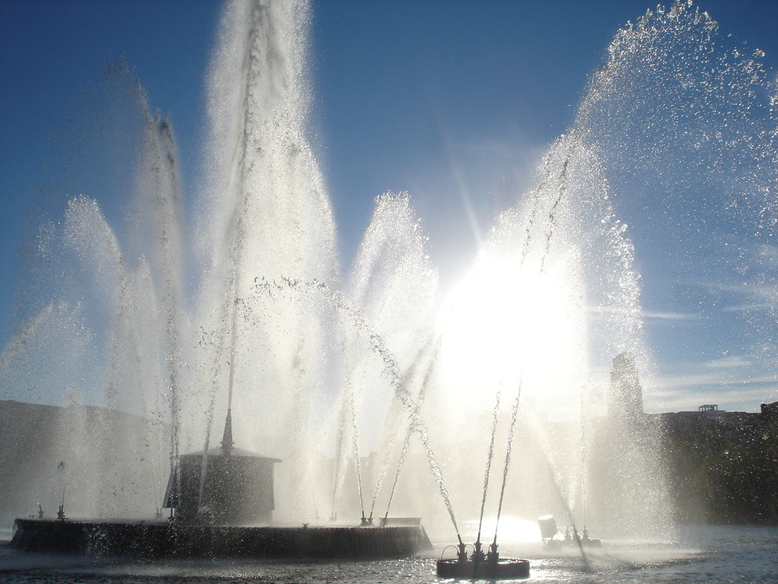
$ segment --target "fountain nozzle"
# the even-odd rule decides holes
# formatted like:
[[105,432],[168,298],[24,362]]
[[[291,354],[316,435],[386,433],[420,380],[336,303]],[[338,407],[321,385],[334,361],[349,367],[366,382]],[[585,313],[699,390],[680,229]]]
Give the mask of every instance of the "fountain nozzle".
[[490,546],[489,551],[486,557],[487,561],[493,563],[497,563],[499,559],[498,545],[495,541]]
[[462,541],[460,536],[458,534],[459,543],[457,546],[458,551],[457,556],[458,562],[465,563],[468,559],[465,545]]
[[472,562],[483,562],[485,559],[485,555],[482,549],[482,545],[479,538],[475,543],[475,548],[472,555]]

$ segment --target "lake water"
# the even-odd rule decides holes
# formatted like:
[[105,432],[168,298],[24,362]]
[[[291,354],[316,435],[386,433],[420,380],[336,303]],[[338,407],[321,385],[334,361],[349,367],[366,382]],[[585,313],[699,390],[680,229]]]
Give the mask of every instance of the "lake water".
[[[589,550],[585,558],[576,550],[553,551],[535,542],[515,542],[502,545],[500,549],[504,556],[525,557],[531,560],[531,576],[521,582],[546,583],[574,582],[589,583],[700,582],[726,583],[733,582],[778,582],[778,528],[717,526],[684,528],[669,542],[621,542],[604,540],[601,548]],[[0,582],[11,584],[80,582],[87,583],[117,583],[194,584],[204,582],[237,583],[241,582],[310,584],[327,582],[373,584],[393,582],[424,583],[447,582],[435,576],[435,560],[446,546],[441,544],[431,556],[393,560],[346,562],[298,562],[227,560],[184,560],[151,562],[22,553],[0,545]]]

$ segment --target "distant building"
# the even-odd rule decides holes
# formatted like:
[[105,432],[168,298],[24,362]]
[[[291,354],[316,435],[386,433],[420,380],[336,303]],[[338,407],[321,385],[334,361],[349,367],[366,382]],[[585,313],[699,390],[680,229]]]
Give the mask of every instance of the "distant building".
[[778,419],[778,402],[761,404],[761,412],[757,413],[737,411],[727,411],[719,409],[716,404],[705,404],[698,407],[697,411],[682,411],[648,415],[648,418],[659,421],[666,432],[683,436],[688,440],[698,439],[709,444],[717,443],[721,441],[745,444],[758,444],[764,440],[766,430],[770,424]]
[[764,404],[766,403],[761,404],[761,415],[765,423],[770,423],[774,421],[778,420],[778,402],[772,402],[774,403]]
[[724,410],[720,410],[717,404],[704,404],[698,407],[698,412],[709,418],[714,419],[721,417],[726,418],[728,413]]
[[674,511],[676,521],[692,523],[778,524],[778,467],[775,463],[775,453],[778,446],[778,402],[762,404],[760,412],[725,411],[712,404],[700,405],[697,410],[645,415],[647,422],[661,430],[661,449],[667,469],[668,486],[673,499],[676,503]]
[[639,376],[633,353],[626,352],[620,354],[614,358],[610,377],[610,386],[607,403],[608,415],[612,417],[618,417],[624,419],[633,419],[643,414],[642,388],[640,384]]

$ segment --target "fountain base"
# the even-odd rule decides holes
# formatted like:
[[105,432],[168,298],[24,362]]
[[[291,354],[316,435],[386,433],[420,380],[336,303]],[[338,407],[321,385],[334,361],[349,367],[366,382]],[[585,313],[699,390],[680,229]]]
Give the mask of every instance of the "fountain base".
[[491,580],[525,578],[529,577],[530,568],[529,561],[524,559],[500,559],[496,561],[480,561],[449,559],[438,559],[437,564],[437,576],[444,578],[471,579],[487,579]]
[[393,558],[410,556],[433,549],[431,543],[422,525],[408,526],[358,527],[342,526],[290,527],[270,526],[254,527],[189,524],[166,521],[85,521],[50,519],[15,519],[11,547],[32,552],[52,552],[100,556],[125,556],[147,558],[312,558],[326,559],[347,558]]

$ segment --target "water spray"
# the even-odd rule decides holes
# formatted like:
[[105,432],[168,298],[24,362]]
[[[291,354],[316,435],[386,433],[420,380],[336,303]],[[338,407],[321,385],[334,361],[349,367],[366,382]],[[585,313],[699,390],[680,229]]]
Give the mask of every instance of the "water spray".
[[497,547],[497,537],[506,483],[507,483],[508,470],[510,465],[510,459],[515,435],[514,435],[523,384],[523,374],[521,374],[516,396],[512,410],[505,460],[503,471],[503,475],[497,514],[495,525],[495,531],[493,543],[493,551],[496,555]]
[[[481,532],[484,513],[489,481],[491,464],[493,457],[496,431],[498,423],[501,391],[499,387],[496,394],[495,404],[493,412],[492,426],[484,479],[482,499],[474,556],[478,561],[482,561],[484,557],[481,547]],[[496,533],[495,536],[495,542],[493,545],[496,552]]]

